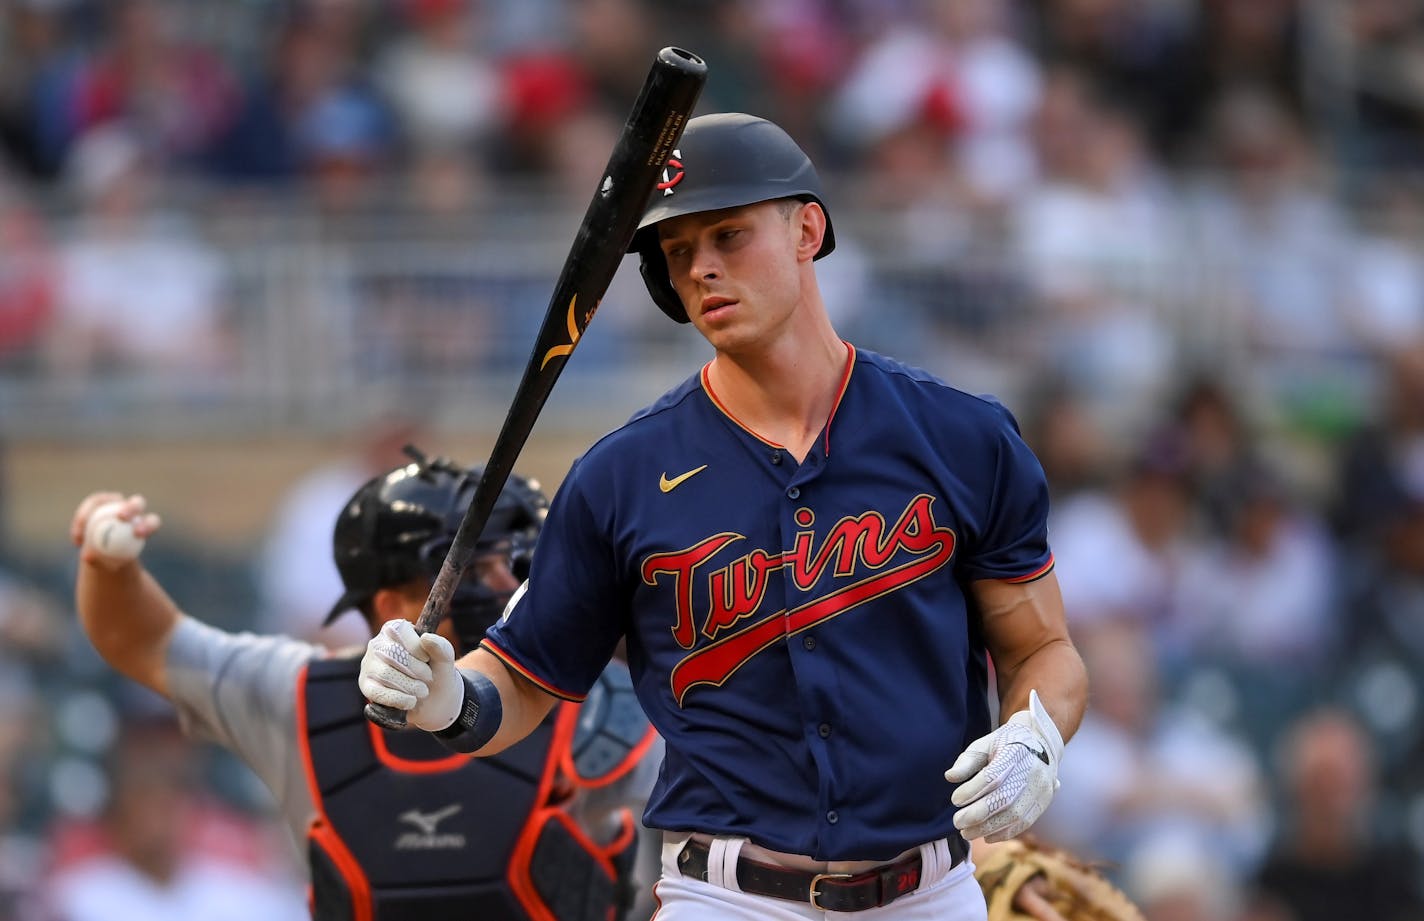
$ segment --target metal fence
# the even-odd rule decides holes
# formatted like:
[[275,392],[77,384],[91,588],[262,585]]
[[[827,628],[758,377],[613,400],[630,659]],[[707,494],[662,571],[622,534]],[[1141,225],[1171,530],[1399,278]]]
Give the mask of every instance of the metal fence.
[[[116,290],[113,324],[153,322],[155,338],[185,334],[149,312],[166,299],[205,314],[191,325],[213,356],[195,362],[181,341],[161,356],[101,353],[77,362],[54,359],[54,343],[74,334],[59,315],[49,343],[0,365],[0,423],[6,436],[102,438],[108,435],[280,434],[286,431],[338,431],[389,410],[419,410],[430,422],[486,430],[497,426],[515,389],[579,215],[549,207],[547,197],[510,192],[452,223],[391,210],[362,219],[322,217],[307,209],[247,208],[212,199],[175,222],[152,220],[124,231],[152,244],[140,259],[71,215],[55,221],[57,285],[62,289],[90,269],[71,252],[96,238],[100,291]],[[974,225],[958,232],[932,226],[936,216],[851,206],[837,209],[838,252],[819,265],[822,289],[841,333],[864,348],[881,350],[940,374],[963,388],[1017,398],[1048,377],[1063,376],[1129,415],[1183,369],[1206,366],[1225,376],[1248,380],[1262,361],[1244,305],[1243,255],[1214,251],[1183,225],[1171,225],[1159,245],[1126,255],[1105,251],[1046,269],[1001,227]],[[695,331],[668,322],[650,303],[631,257],[626,260],[551,400],[541,427],[608,427],[694,370],[709,354]],[[1307,349],[1288,358],[1295,378],[1320,381],[1322,368],[1357,367],[1354,345],[1341,343],[1349,361]],[[216,279],[205,297],[169,290],[192,282],[193,262],[211,262]]]

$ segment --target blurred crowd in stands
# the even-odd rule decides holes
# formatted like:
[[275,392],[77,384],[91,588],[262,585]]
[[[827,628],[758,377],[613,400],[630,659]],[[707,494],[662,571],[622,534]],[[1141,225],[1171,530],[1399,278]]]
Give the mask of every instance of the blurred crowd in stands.
[[[312,387],[314,413],[341,387],[307,381],[325,342],[351,340],[331,358],[351,375],[420,381],[439,396],[442,368],[517,367],[569,234],[564,213],[583,208],[656,49],[674,43],[704,56],[712,73],[698,111],[747,110],[787,126],[824,170],[840,243],[821,276],[841,332],[968,388],[998,392],[1017,414],[1055,489],[1050,531],[1070,622],[1091,669],[1093,706],[1063,765],[1063,790],[1036,830],[1106,865],[1155,921],[1424,919],[1424,172],[1424,9],[1400,0],[0,0],[0,389],[105,408],[109,386],[163,374],[218,408],[253,382]],[[0,917],[0,921],[226,917],[205,893],[240,887],[274,919],[301,912],[299,884],[266,859],[261,793],[218,754],[131,738],[166,739],[163,710],[108,674],[73,629],[66,548],[47,561],[0,546]],[[408,433],[381,426],[364,455],[295,483],[266,544],[241,565],[206,571],[198,550],[150,560],[196,613],[228,625],[307,634],[336,593],[327,536],[340,502]],[[636,284],[609,292],[610,335],[577,357],[617,368],[677,336]],[[533,274],[509,273],[508,245],[524,238],[555,247]],[[360,309],[330,312],[339,270],[357,274]],[[483,240],[493,254],[476,263],[443,247]],[[316,332],[272,334],[276,315]]]

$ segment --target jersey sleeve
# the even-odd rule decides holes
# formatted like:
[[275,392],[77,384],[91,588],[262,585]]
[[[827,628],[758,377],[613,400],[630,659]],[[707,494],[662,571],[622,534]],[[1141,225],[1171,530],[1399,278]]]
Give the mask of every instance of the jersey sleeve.
[[553,500],[534,553],[529,579],[522,591],[497,623],[490,628],[482,645],[548,693],[567,700],[582,701],[611,658],[625,627],[617,612],[625,610],[628,591],[609,537],[613,523],[604,519],[587,496],[591,487],[581,474],[583,469],[576,463]]
[[1012,413],[995,403],[995,426],[990,432],[987,461],[991,473],[981,487],[987,491],[987,500],[983,506],[983,518],[964,565],[965,572],[972,579],[990,579],[1027,582],[1047,574],[1054,566],[1047,533],[1049,499],[1046,478],[1041,465],[1021,436]]
[[295,770],[297,679],[305,664],[325,653],[322,647],[285,637],[229,633],[184,616],[174,628],[167,656],[167,686],[183,728],[193,738],[214,742],[230,750],[251,768],[285,806],[289,797],[302,795],[306,781]]

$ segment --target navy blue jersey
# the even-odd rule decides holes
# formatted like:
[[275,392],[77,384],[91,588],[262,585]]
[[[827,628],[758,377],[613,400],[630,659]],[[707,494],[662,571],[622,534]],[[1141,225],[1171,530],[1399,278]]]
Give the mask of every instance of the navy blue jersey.
[[846,377],[830,421],[802,462],[744,427],[718,402],[703,370],[599,442],[574,465],[554,499],[524,595],[488,634],[486,648],[554,695],[578,700],[597,678],[622,636],[641,703],[666,742],[665,766],[644,818],[652,827],[744,836],[765,847],[827,860],[887,859],[910,847],[953,833],[953,808],[943,773],[968,743],[990,730],[985,653],[965,589],[972,579],[1031,580],[1052,568],[1046,534],[1047,490],[1043,473],[1006,409],[882,356],[849,348]]

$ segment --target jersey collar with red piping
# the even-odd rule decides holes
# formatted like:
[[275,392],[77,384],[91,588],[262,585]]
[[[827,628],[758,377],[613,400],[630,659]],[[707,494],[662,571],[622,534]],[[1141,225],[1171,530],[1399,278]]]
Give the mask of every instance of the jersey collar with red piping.
[[[780,450],[786,450],[785,446],[765,438],[741,421],[716,394],[710,382],[709,371],[711,363],[710,361],[701,369],[700,376],[701,386],[715,407],[733,423],[753,437],[772,448]],[[838,408],[847,390],[855,361],[856,352],[854,346],[849,342],[842,340],[847,350],[847,356],[843,373],[835,400],[824,427],[824,453],[828,458],[831,426]]]

